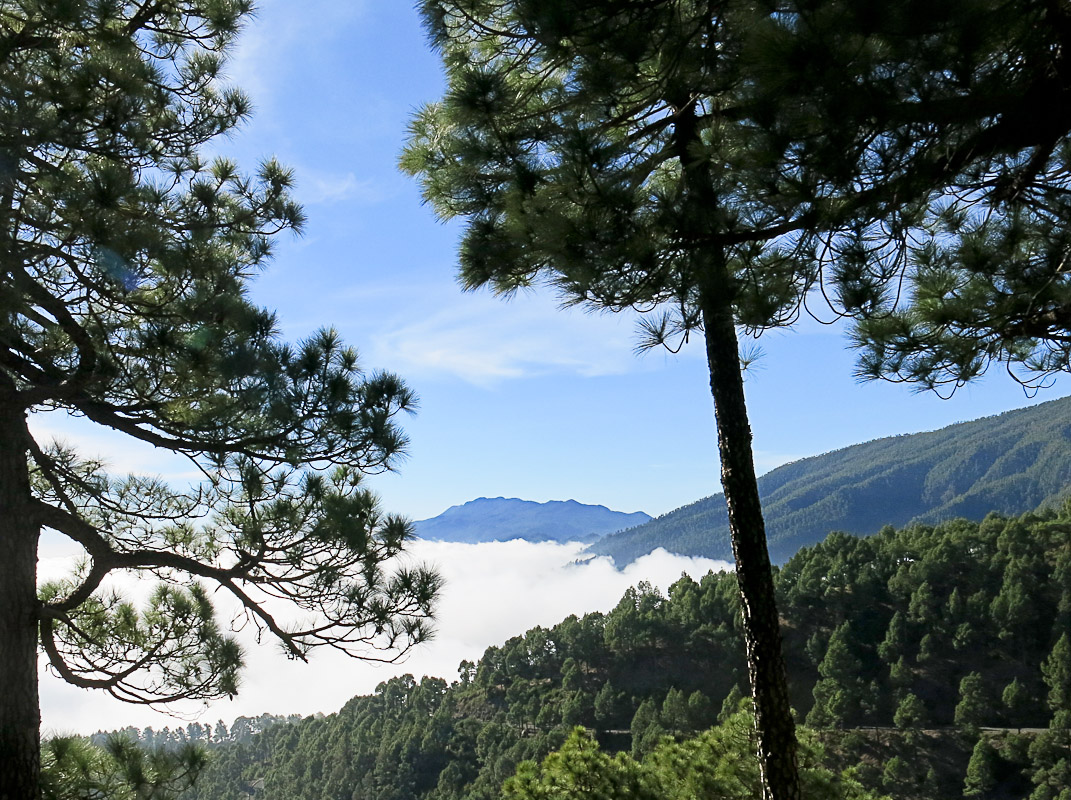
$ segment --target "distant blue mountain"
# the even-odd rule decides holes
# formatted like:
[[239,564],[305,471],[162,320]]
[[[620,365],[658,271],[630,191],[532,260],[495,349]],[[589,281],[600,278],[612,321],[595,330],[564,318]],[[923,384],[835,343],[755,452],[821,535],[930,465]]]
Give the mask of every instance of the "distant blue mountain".
[[642,512],[626,513],[611,510],[601,505],[588,505],[572,500],[541,503],[516,499],[500,498],[480,498],[448,509],[436,517],[415,523],[418,535],[424,539],[468,543],[474,543],[520,539],[536,542],[548,541],[563,542],[571,541],[592,542],[607,534],[643,524],[653,518]]

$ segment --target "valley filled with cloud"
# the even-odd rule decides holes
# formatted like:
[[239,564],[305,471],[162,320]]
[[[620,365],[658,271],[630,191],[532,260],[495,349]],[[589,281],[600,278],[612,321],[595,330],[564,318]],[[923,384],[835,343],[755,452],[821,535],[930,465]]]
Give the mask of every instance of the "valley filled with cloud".
[[[308,664],[287,659],[268,638],[258,645],[251,629],[238,634],[245,648],[247,665],[237,699],[218,701],[209,706],[193,702],[171,708],[172,716],[143,707],[126,705],[102,693],[81,690],[63,683],[42,666],[41,691],[43,732],[85,733],[131,726],[156,728],[183,726],[189,721],[212,722],[265,713],[305,715],[337,711],[351,696],[372,693],[379,683],[399,674],[432,675],[455,681],[461,660],[477,661],[486,649],[537,625],[550,626],[573,614],[611,610],[627,588],[645,580],[664,591],[685,572],[697,580],[707,572],[731,568],[726,562],[677,556],[658,550],[619,570],[605,557],[584,562],[583,545],[517,541],[468,544],[417,540],[411,547],[407,558],[435,565],[446,581],[439,606],[435,640],[417,648],[398,664],[377,664],[359,661],[326,650],[314,651]],[[42,581],[61,577],[70,566],[72,556],[44,548],[39,570]],[[133,581],[118,587],[135,596],[144,594],[148,586]],[[220,600],[216,612],[222,625],[231,617],[228,607]]]

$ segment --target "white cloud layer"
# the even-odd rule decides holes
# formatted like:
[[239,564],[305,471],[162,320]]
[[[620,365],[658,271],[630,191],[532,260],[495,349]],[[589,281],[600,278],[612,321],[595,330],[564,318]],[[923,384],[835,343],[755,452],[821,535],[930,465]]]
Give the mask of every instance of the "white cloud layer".
[[[455,681],[460,660],[477,661],[489,645],[496,645],[537,625],[550,626],[570,615],[613,608],[627,588],[645,579],[664,591],[685,572],[697,579],[708,571],[729,568],[724,562],[675,556],[659,550],[618,571],[605,558],[574,565],[583,547],[576,544],[530,543],[519,541],[473,545],[419,541],[412,546],[412,558],[437,565],[447,582],[440,605],[436,639],[412,653],[403,664],[371,665],[325,651],[314,653],[309,664],[289,661],[269,642],[257,646],[246,633],[247,667],[238,699],[205,705],[192,702],[176,709],[178,720],[149,709],[122,704],[103,694],[72,688],[42,669],[41,692],[44,731],[86,733],[129,726],[173,727],[194,718],[203,722],[264,714],[307,714],[336,711],[352,696],[372,692],[377,684],[398,674],[431,675]],[[42,577],[56,577],[67,562],[57,556],[42,560]]]

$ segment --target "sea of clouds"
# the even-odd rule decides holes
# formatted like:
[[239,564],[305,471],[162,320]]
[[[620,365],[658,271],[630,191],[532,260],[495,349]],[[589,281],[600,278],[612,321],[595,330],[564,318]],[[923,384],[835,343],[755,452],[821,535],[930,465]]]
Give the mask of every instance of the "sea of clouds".
[[[355,660],[324,648],[312,653],[309,663],[289,660],[267,639],[258,646],[249,630],[239,634],[246,649],[246,665],[238,698],[210,703],[191,702],[172,707],[169,714],[119,702],[102,693],[74,688],[50,674],[42,661],[41,695],[43,731],[49,733],[88,733],[128,726],[161,728],[183,726],[191,720],[206,723],[265,713],[306,715],[335,712],[352,696],[372,693],[379,683],[399,674],[430,675],[455,681],[461,660],[477,661],[488,646],[496,645],[535,626],[551,626],[572,614],[612,610],[627,588],[645,580],[664,591],[685,572],[697,580],[707,572],[731,568],[726,562],[677,556],[660,549],[619,570],[605,557],[576,564],[583,556],[583,545],[517,541],[469,544],[417,540],[410,548],[410,558],[436,566],[446,582],[438,608],[435,639],[415,649],[401,663],[377,664]],[[69,554],[43,548],[39,572],[43,580],[61,576],[72,562]],[[144,594],[144,587],[124,585],[133,595]],[[229,615],[221,606],[219,616],[224,624]]]

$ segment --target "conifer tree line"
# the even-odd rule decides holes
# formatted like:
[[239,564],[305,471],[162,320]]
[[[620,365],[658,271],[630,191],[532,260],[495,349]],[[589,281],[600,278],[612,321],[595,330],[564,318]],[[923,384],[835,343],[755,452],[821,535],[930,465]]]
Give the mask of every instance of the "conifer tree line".
[[88,737],[93,744],[106,744],[110,736],[119,735],[147,750],[176,750],[188,744],[210,747],[243,742],[276,724],[299,722],[303,718],[299,715],[275,715],[264,713],[255,717],[239,716],[228,725],[222,720],[209,724],[195,721],[184,725],[178,724],[173,728],[166,726],[157,730],[150,726],[139,728],[130,726],[114,731],[97,733]]
[[[865,539],[838,533],[796,555],[775,576],[785,626],[791,697],[803,731],[805,780],[832,781],[829,798],[857,790],[907,800],[940,797],[1025,797],[1054,800],[1071,784],[1067,758],[1071,693],[1071,508],[1010,518],[992,515],[980,523],[962,521],[885,531]],[[220,746],[189,797],[193,800],[237,800],[242,787],[262,778],[266,794],[293,797],[483,799],[505,796],[536,797],[583,762],[593,771],[574,780],[649,786],[672,761],[686,774],[684,753],[691,752],[714,773],[746,761],[754,741],[740,712],[748,678],[734,576],[720,572],[696,581],[684,576],[664,594],[644,583],[628,591],[612,611],[570,617],[550,628],[537,627],[487,650],[478,663],[462,662],[456,681],[405,676],[385,682],[370,696],[352,698],[339,713],[275,726],[240,743]],[[759,790],[757,767],[738,783],[753,794]]]

